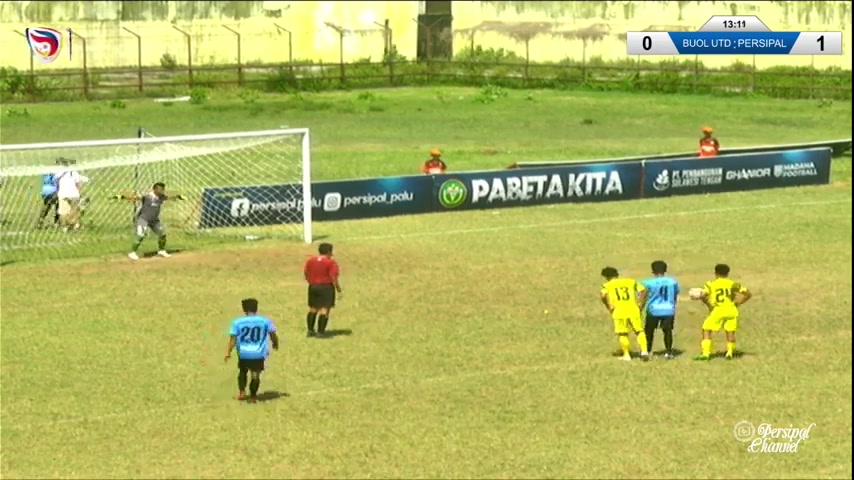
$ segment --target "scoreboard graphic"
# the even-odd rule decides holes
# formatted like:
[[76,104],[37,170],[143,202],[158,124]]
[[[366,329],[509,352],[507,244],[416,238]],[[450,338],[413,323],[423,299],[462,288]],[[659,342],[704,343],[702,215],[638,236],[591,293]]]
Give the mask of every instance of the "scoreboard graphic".
[[632,55],[842,55],[842,32],[773,32],[756,16],[713,16],[696,32],[627,32],[627,54]]

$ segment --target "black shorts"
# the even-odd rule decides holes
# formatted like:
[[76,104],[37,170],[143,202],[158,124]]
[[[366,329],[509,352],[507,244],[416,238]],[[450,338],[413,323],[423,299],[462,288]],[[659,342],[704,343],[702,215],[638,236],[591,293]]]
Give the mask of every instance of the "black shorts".
[[261,358],[257,359],[238,359],[238,369],[242,370],[257,371],[264,371],[265,365],[265,359]]
[[335,287],[331,284],[323,284],[321,285],[309,285],[308,290],[308,307],[316,309],[323,309],[335,307],[336,294]]
[[660,328],[663,330],[673,330],[675,321],[675,316],[663,316],[647,315],[645,324],[647,329],[651,329]]
[[53,195],[43,196],[43,205],[46,206],[58,206],[58,198],[56,194],[51,194]]

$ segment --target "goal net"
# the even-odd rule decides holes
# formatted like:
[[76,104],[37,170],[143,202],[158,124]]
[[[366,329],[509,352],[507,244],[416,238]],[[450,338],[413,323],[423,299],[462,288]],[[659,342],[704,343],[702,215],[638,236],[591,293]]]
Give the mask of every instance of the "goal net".
[[[11,145],[0,145],[0,248],[5,258],[16,252],[37,251],[40,257],[62,257],[79,248],[93,254],[121,251],[128,248],[134,231],[135,203],[113,199],[118,195],[146,193],[156,181],[166,184],[166,194],[182,195],[184,200],[170,200],[163,205],[160,218],[168,231],[170,246],[188,248],[189,244],[180,244],[183,236],[192,235],[194,241],[232,235],[254,238],[258,236],[283,236],[312,242],[309,129],[288,129],[220,134],[155,137],[140,129],[138,138],[111,140]],[[79,228],[61,228],[55,224],[55,198],[48,196],[50,179],[72,170],[82,178]]]

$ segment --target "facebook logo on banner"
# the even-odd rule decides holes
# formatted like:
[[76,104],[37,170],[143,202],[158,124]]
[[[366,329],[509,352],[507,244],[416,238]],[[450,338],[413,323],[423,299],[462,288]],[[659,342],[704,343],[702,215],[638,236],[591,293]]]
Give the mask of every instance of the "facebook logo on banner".
[[246,198],[240,198],[232,201],[230,212],[231,216],[237,218],[246,217],[250,212],[251,206],[251,202]]

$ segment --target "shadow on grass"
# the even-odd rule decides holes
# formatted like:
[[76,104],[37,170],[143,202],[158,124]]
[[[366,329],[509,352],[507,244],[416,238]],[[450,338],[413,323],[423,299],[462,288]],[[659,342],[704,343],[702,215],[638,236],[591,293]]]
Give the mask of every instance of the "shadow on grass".
[[[750,352],[740,351],[735,351],[733,355],[734,359],[738,359],[746,357],[754,356],[756,355]],[[726,352],[715,352],[709,357],[712,359],[722,359],[726,357]]]
[[257,397],[258,402],[268,402],[278,400],[278,399],[290,397],[290,394],[286,392],[281,392],[273,390],[271,391],[265,391],[258,394]]
[[[147,258],[145,259],[156,257],[158,252],[154,251],[152,252],[147,252],[140,256],[143,258]],[[184,250],[178,249],[174,249],[176,250],[168,250],[166,251],[170,254],[177,254],[182,252]]]
[[[754,353],[742,351],[736,351],[733,358],[737,359],[756,355]],[[686,352],[680,349],[673,349],[674,359],[684,356]],[[710,358],[712,359],[723,358],[727,355],[722,351],[713,353]],[[653,352],[653,359],[658,357],[662,358],[666,352],[665,350],[657,350]],[[612,353],[612,357],[622,357],[622,351],[616,351]],[[639,358],[640,356],[639,352],[631,352],[632,358]]]
[[[679,357],[684,355],[685,351],[680,349],[674,348],[672,351],[674,358],[679,358]],[[657,350],[653,352],[654,357],[655,356],[659,356],[663,357],[666,352],[666,350],[662,349],[661,350]]]
[[328,330],[322,335],[318,334],[315,338],[322,339],[330,339],[341,336],[349,336],[353,334],[353,331],[350,329],[331,329],[333,330]]
[[16,261],[14,260],[6,260],[8,261],[4,261],[0,262],[0,267],[2,267],[10,265],[16,263]]

